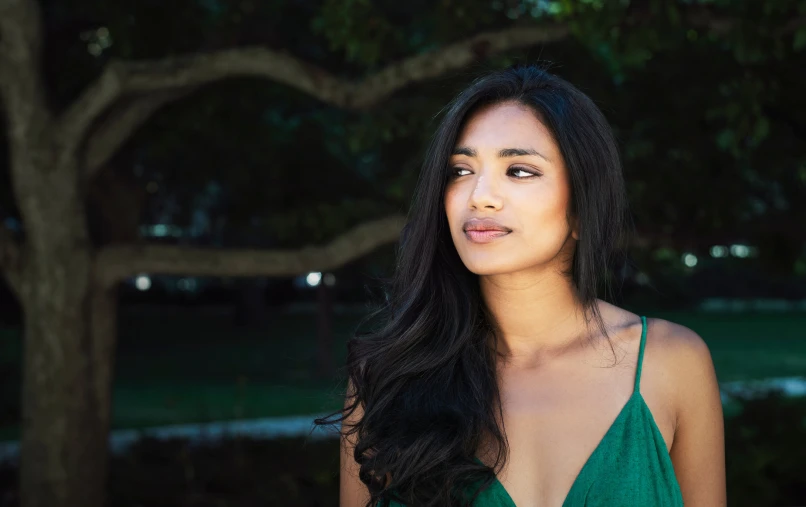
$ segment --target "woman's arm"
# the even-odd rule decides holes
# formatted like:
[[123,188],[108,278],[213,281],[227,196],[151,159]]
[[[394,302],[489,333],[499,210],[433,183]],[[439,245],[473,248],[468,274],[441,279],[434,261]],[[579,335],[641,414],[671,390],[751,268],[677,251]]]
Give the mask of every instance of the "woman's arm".
[[675,384],[676,428],[670,453],[686,507],[722,507],[727,506],[724,439],[724,421],[719,388],[710,351],[700,336],[686,327],[670,323],[668,341],[670,352],[666,357],[672,362],[669,371],[675,372]]
[[[342,429],[340,460],[340,507],[365,507],[371,498],[366,485],[358,478],[359,466],[353,457],[354,441],[355,435],[349,436],[344,435],[344,431],[363,417],[363,408],[359,405],[342,423]],[[351,402],[350,398],[354,392],[352,383],[348,382],[347,395],[345,399],[345,408]]]

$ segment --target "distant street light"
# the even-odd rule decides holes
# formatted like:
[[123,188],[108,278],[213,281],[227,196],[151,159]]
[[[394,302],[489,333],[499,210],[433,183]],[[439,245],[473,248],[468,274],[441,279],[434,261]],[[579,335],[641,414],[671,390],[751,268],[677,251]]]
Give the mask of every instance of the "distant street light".
[[735,244],[730,246],[730,251],[732,255],[739,258],[743,258],[748,257],[749,253],[749,249],[747,245]]
[[145,275],[141,275],[136,278],[135,283],[135,287],[141,291],[147,291],[151,286],[151,281],[149,277]]
[[319,284],[322,279],[322,273],[320,272],[312,272],[307,275],[306,280],[307,284],[312,287],[319,285]]

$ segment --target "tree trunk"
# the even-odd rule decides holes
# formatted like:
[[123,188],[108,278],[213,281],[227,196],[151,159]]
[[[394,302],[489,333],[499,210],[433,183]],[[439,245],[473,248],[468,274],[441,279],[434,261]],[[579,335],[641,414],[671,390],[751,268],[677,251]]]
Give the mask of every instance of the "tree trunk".
[[107,444],[110,414],[112,361],[115,333],[115,291],[94,283],[94,254],[89,242],[85,212],[75,176],[70,167],[62,166],[50,171],[31,171],[36,175],[18,186],[26,187],[22,208],[27,227],[27,264],[24,289],[21,294],[24,316],[21,459],[20,464],[20,492],[23,507],[102,507],[106,490],[107,464]]

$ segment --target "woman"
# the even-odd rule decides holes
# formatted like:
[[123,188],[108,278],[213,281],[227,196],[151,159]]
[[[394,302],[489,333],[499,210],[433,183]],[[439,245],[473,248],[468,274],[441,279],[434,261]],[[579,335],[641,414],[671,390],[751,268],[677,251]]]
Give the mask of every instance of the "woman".
[[723,422],[719,391],[708,347],[696,333],[676,323],[640,316],[597,298],[628,226],[625,190],[616,144],[606,120],[592,101],[570,84],[536,66],[523,65],[490,74],[475,81],[450,104],[428,150],[409,217],[400,242],[396,269],[374,330],[351,340],[348,356],[348,394],[342,414],[341,507],[466,505],[507,507],[656,506],[716,507],[726,505]]

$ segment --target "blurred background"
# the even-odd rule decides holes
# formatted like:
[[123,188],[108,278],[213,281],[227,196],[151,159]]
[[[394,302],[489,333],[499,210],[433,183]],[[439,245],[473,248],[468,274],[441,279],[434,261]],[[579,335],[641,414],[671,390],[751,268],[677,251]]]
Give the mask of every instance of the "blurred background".
[[738,0],[190,0],[122,2],[95,0],[0,0],[0,383],[0,506],[336,506],[338,502],[338,443],[332,432],[310,432],[312,419],[338,409],[343,403],[345,343],[372,305],[378,280],[392,273],[394,251],[427,143],[445,103],[480,73],[518,62],[543,62],[592,97],[612,123],[618,138],[637,232],[617,303],[635,312],[685,324],[706,339],[715,363],[725,406],[729,506],[806,505],[806,2]]

